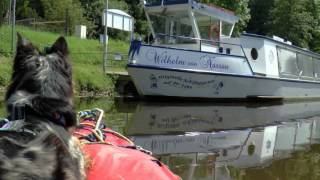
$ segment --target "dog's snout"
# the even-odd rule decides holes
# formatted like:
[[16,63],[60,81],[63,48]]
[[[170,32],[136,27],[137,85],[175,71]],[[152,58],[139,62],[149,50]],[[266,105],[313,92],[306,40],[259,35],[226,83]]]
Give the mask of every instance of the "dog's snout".
[[37,58],[36,63],[37,67],[43,66],[44,64],[44,57],[39,56],[41,57]]

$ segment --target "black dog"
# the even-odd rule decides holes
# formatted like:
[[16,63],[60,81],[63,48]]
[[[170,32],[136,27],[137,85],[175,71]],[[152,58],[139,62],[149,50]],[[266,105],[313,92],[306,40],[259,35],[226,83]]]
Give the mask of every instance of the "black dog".
[[84,173],[84,164],[82,154],[79,147],[78,147],[68,131],[76,126],[77,122],[72,100],[73,95],[72,76],[72,71],[71,66],[67,60],[68,50],[67,44],[64,38],[60,37],[46,53],[42,54],[27,40],[18,35],[17,51],[13,66],[12,82],[8,88],[5,98],[6,105],[9,116],[8,121],[0,131],[0,179],[5,180],[9,179],[16,180],[22,179],[43,180],[62,180],[66,179],[75,180],[80,180],[85,178]]

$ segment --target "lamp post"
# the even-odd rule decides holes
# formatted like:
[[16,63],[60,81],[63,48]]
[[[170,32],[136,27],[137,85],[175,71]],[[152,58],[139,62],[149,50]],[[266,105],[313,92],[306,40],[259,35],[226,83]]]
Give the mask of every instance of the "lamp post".
[[108,36],[107,34],[108,30],[107,25],[107,21],[108,5],[108,0],[106,0],[106,10],[104,14],[105,18],[104,20],[105,20],[104,38],[104,46],[103,61],[103,72],[106,73],[106,69],[108,57],[107,53],[108,49]]

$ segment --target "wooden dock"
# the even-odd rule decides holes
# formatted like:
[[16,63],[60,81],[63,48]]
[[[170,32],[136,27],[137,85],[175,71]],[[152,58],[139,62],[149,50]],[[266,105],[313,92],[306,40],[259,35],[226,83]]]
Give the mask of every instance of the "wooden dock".
[[120,96],[125,97],[137,97],[139,96],[135,86],[130,76],[127,71],[106,71],[106,75],[109,76],[115,80],[115,90]]
[[129,76],[128,72],[126,71],[116,71],[108,70],[104,73],[107,75],[111,75],[124,76]]

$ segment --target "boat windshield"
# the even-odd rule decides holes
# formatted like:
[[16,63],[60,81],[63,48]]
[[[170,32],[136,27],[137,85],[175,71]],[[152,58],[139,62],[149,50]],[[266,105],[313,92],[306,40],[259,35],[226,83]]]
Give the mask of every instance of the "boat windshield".
[[[175,12],[173,13],[167,12],[165,13],[150,13],[149,16],[151,23],[151,25],[156,35],[156,37],[160,44],[183,44],[196,43],[194,39],[190,39],[195,37],[193,29],[192,30],[191,20],[186,12]],[[190,38],[185,38],[185,37],[189,37]]]
[[162,0],[145,0],[145,5],[148,6],[158,6],[162,4]]
[[220,37],[230,37],[232,32],[233,26],[233,24],[226,22],[220,20],[220,19],[195,12],[194,14],[196,19],[197,24],[201,38],[201,39],[205,39],[219,41]]
[[145,5],[148,6],[158,6],[163,4],[164,5],[179,4],[184,4],[189,2],[189,0],[145,0]]
[[221,36],[224,37],[231,37],[233,29],[234,24],[233,24],[226,22],[222,21],[222,27]]

